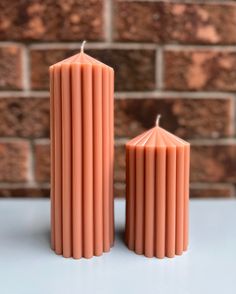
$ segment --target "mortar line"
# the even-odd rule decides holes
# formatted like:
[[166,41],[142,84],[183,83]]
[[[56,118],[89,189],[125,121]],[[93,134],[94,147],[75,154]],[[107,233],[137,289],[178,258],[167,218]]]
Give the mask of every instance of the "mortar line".
[[22,74],[23,88],[26,92],[30,90],[30,72],[29,55],[29,50],[27,46],[25,46],[23,47],[22,60]]
[[125,98],[129,99],[129,98],[133,99],[133,98],[137,99],[148,98],[157,98],[155,99],[164,98],[176,98],[199,99],[203,98],[212,99],[218,99],[216,98],[226,99],[230,97],[232,97],[236,98],[236,97],[234,92],[207,92],[203,91],[199,92],[182,91],[176,92],[178,91],[164,91],[154,90],[156,91],[136,92],[115,92],[115,98],[120,99]]
[[163,48],[164,50],[177,51],[189,51],[193,50],[206,51],[221,51],[221,50],[229,52],[231,51],[235,51],[236,50],[236,46],[234,45],[222,45],[212,44],[214,45],[208,44],[199,44],[201,45],[193,44],[163,44]]
[[112,0],[105,0],[104,3],[104,27],[105,39],[107,43],[111,43],[113,38],[113,5]]
[[[130,48],[137,48],[155,49],[157,45],[163,47],[163,49],[176,50],[190,49],[194,49],[221,50],[219,49],[226,50],[231,50],[236,51],[236,45],[212,44],[182,44],[160,43],[159,44],[152,42],[122,42],[116,41],[118,42],[100,42],[102,41],[97,42],[91,41],[87,40],[86,48],[96,49],[111,48],[119,48],[123,49]],[[39,49],[43,50],[54,49],[79,49],[81,45],[81,42],[45,42],[43,43],[31,42],[26,45],[31,49]],[[104,22],[106,23],[111,22],[111,25],[109,27],[110,32],[112,32],[112,16],[111,19]],[[22,43],[10,43],[8,44],[22,45]],[[0,42],[0,45],[5,45],[7,42]],[[112,4],[110,8],[112,14]],[[106,0],[106,2],[112,0]]]
[[[196,0],[170,0],[169,3],[172,3],[177,4],[175,3],[184,4],[203,4],[212,5],[212,6],[217,4],[217,5],[221,4],[222,6],[235,4],[235,2],[231,0],[230,0],[225,3],[221,1],[223,0],[214,0],[213,2],[210,0],[198,0],[196,3]],[[118,0],[118,2],[156,2],[162,3],[165,1],[161,0]]]
[[236,138],[230,137],[232,138],[216,138],[218,139],[212,138],[199,138],[193,139],[189,138],[187,139],[189,143],[194,146],[225,146],[223,145],[229,146],[233,144],[234,146],[236,143]]
[[30,91],[0,91],[0,97],[9,98],[15,97],[20,98],[32,98],[33,95],[33,97],[42,98],[48,98],[49,96],[49,91],[34,91],[28,90]]
[[[150,49],[155,50],[157,44],[153,43],[133,43],[112,42],[112,40],[107,40],[110,38],[106,38],[106,42],[93,42],[87,41],[86,46],[87,49],[124,49],[122,50],[129,49]],[[68,49],[75,50],[80,48],[81,44],[80,42],[66,42],[68,43],[54,42],[56,43],[50,42],[52,43],[31,43],[29,46],[30,49],[42,50],[59,49]],[[111,21],[110,19],[111,23],[109,30],[112,32],[112,19]],[[107,33],[109,36],[110,34]]]
[[50,138],[37,138],[33,139],[34,144],[49,145],[50,143]]
[[29,169],[28,174],[29,178],[28,182],[34,184],[36,182],[35,179],[35,148],[34,144],[32,140],[29,140]]
[[15,181],[15,183],[4,181],[5,182],[0,182],[0,188],[50,188],[50,183],[46,182],[39,183],[37,182],[32,183],[31,181],[31,183],[27,182],[17,183]]
[[[236,99],[236,92],[231,92],[217,91],[219,92],[211,91],[174,91],[170,91],[155,90],[151,91],[115,91],[115,98],[120,99],[125,98],[129,99],[130,98],[137,98],[135,99],[144,98],[157,98],[155,99],[164,98],[193,98],[191,99],[200,98],[214,99],[218,98],[225,99],[232,97]],[[13,90],[8,91],[2,90],[4,91],[0,91],[0,97],[7,98],[15,97],[22,98],[30,98],[34,97],[41,98],[48,98],[50,93],[45,90],[37,90],[21,91],[15,90],[17,91],[11,91]]]
[[164,63],[163,56],[163,51],[161,46],[158,46],[156,50],[156,60],[155,64],[156,68],[155,71],[156,69],[155,75],[156,73],[156,88],[160,90],[162,90],[164,87],[163,81],[164,77],[164,70],[163,61]]
[[228,187],[234,186],[234,184],[233,183],[217,182],[218,183],[214,182],[193,182],[189,185],[191,185],[191,188],[207,188],[211,187],[211,186],[215,188],[220,187],[220,188],[223,187],[227,188]]

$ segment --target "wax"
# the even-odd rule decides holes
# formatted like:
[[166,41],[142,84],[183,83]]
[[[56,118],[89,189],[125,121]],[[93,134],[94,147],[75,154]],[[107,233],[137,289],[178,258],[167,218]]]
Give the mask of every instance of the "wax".
[[132,149],[128,149],[127,152],[127,162],[126,160],[127,168],[127,178],[128,176],[129,180],[127,183],[127,194],[130,198],[129,201],[126,201],[126,240],[128,245],[130,249],[134,250],[134,243],[135,223],[135,214],[134,216],[135,208],[135,197],[134,199],[135,191],[135,173],[133,172],[135,161],[135,157],[134,159],[135,154]]
[[98,61],[84,53],[82,48],[81,52],[50,67],[50,103],[51,125],[51,245],[57,254],[61,254],[65,257],[82,258],[80,257],[90,258],[94,255],[98,256],[105,252],[109,251],[114,241],[113,183],[114,129],[114,100],[114,73],[112,68]]
[[51,192],[52,197],[51,198],[52,205],[51,206],[51,245],[53,250],[55,250],[55,212],[53,208],[55,205],[54,193],[55,169],[54,171],[55,165],[55,160],[54,155],[55,155],[53,151],[55,149],[55,145],[54,138],[55,137],[54,132],[54,110],[53,112],[54,106],[54,96],[53,98],[54,89],[53,91],[54,85],[53,75],[53,71],[51,68],[50,73],[50,86],[51,84],[50,93],[51,98],[50,101],[50,123],[51,143],[52,147],[50,150],[50,156],[52,164],[51,165],[51,171],[50,169],[51,177],[51,181],[52,185]]
[[67,98],[70,97],[70,78],[69,74],[70,70],[69,64],[63,63],[61,66],[61,89],[62,99],[61,97],[62,105],[62,166],[62,224],[63,246],[63,257],[71,257],[71,195],[71,159],[71,100]]
[[155,228],[154,227],[155,249],[156,257],[161,258],[165,257],[165,232],[166,232],[165,228],[166,206],[166,147],[162,137],[159,132],[157,135],[157,139],[160,145],[156,149],[155,175],[156,186],[155,199],[155,203],[154,210],[156,211]]
[[75,63],[71,65],[72,99],[72,156],[74,164],[72,166],[72,225],[72,234],[73,238],[72,242],[73,250],[73,254],[75,258],[81,258],[83,250],[82,245],[82,95],[81,90],[82,84],[81,80],[82,68],[81,64]]
[[129,249],[134,251],[138,254],[142,254],[149,258],[154,256],[158,258],[171,257],[182,254],[188,248],[188,216],[189,186],[189,174],[190,144],[168,132],[162,128],[157,124],[154,128],[129,141],[126,145],[126,230],[125,238],[126,242]]
[[184,174],[185,178],[184,189],[184,234],[183,239],[184,237],[183,244],[183,249],[184,251],[187,250],[188,246],[189,226],[189,189],[188,184],[190,175],[189,168],[188,168],[190,164],[190,154],[188,146],[185,145],[185,157]]
[[152,257],[154,254],[154,215],[155,193],[155,149],[151,147],[155,145],[156,138],[156,134],[154,131],[149,137],[145,145],[145,186],[144,190],[145,206],[145,245],[144,252],[147,257]]
[[93,92],[94,98],[94,118],[93,122],[94,134],[94,146],[98,146],[94,150],[94,198],[96,199],[94,209],[94,220],[96,224],[98,224],[95,228],[94,237],[95,251],[95,255],[100,255],[103,251],[103,230],[102,226],[103,222],[103,191],[102,187],[103,187],[102,183],[103,179],[102,173],[103,169],[102,168],[103,164],[102,160],[103,156],[102,141],[103,135],[102,124],[103,120],[102,113],[102,68],[95,65],[93,70],[94,72],[94,94]]
[[[103,173],[103,187],[104,187],[103,191],[104,195],[103,208],[104,214],[103,212],[104,220],[103,236],[104,240],[103,249],[105,252],[109,250],[110,245],[109,220],[109,205],[110,207],[109,198],[109,189],[110,191],[109,182],[109,156],[106,155],[110,153],[109,152],[110,144],[108,136],[103,136],[103,162],[104,166]],[[102,83],[104,99],[107,103],[103,103],[103,131],[104,133],[108,132],[109,134],[109,98],[108,100],[109,94],[109,72],[107,68],[103,68],[102,74],[103,78],[103,82]]]
[[[51,204],[53,212],[54,210],[55,220],[55,229],[52,229],[52,231],[55,230],[55,252],[58,254],[62,254],[62,173],[61,175],[62,167],[62,134],[61,117],[62,113],[61,108],[61,70],[59,66],[55,66],[50,68],[51,72],[53,75],[54,84],[53,85],[53,93],[50,100],[54,100],[54,108],[50,111],[54,113],[54,147],[52,144],[51,148],[55,148],[50,152],[54,154],[54,168],[51,169],[56,173],[51,177],[55,179],[51,184],[53,188],[54,195],[50,197],[55,199]],[[50,87],[52,88],[52,84]]]
[[135,180],[136,185],[136,189],[135,214],[135,249],[137,253],[142,254],[144,245],[143,242],[144,239],[143,232],[144,217],[143,212],[144,201],[143,197],[144,183],[144,148],[142,144],[137,148],[135,156],[136,167],[136,182]]

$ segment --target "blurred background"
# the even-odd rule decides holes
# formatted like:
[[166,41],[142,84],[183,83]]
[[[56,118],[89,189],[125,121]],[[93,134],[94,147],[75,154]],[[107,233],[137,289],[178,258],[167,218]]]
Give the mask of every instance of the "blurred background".
[[125,161],[124,142],[154,125],[157,113],[162,114],[161,125],[166,129],[191,142],[191,197],[234,197],[236,180],[236,142],[235,138],[236,66],[236,1],[158,1],[72,0],[0,0],[0,197],[48,197],[50,189],[49,89],[48,66],[78,52],[82,40],[87,40],[85,51],[89,54],[114,67],[116,75],[115,118],[116,157],[115,162],[115,196],[125,197]]

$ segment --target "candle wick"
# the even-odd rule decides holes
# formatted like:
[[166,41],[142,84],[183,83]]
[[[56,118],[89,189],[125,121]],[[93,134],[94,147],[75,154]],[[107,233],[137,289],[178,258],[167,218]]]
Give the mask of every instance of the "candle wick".
[[156,126],[159,126],[159,123],[161,116],[162,115],[158,114],[156,120]]
[[84,47],[86,43],[86,40],[84,40],[81,45],[81,53],[84,53]]

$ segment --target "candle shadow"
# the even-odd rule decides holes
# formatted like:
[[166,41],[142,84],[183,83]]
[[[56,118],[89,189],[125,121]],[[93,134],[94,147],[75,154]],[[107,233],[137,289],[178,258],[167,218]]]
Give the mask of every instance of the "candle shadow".
[[119,245],[121,245],[126,246],[125,241],[125,229],[123,228],[117,228],[115,234],[115,243],[119,243]]

